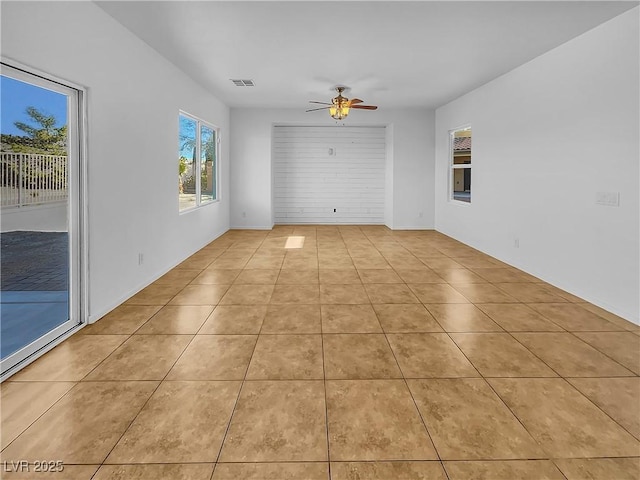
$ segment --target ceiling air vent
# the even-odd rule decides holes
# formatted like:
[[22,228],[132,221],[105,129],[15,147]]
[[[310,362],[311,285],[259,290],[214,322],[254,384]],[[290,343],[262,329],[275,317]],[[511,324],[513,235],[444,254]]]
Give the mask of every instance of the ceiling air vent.
[[231,80],[234,84],[235,85],[239,87],[246,86],[254,86],[254,84],[253,80],[252,80],[232,79]]

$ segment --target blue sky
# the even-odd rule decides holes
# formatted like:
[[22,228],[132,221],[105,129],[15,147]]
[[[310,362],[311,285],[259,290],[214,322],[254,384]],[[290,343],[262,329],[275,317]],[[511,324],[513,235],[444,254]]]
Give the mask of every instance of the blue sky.
[[25,111],[27,107],[31,106],[48,115],[54,115],[57,121],[56,127],[61,127],[67,123],[67,96],[7,77],[0,76],[0,102],[1,106],[0,125],[0,132],[4,134],[21,135],[25,134],[14,126],[14,122],[19,121],[30,124],[30,120]]
[[195,139],[196,121],[184,116],[180,115],[179,120],[179,155],[191,160],[193,155],[193,149],[187,147],[183,148],[183,138],[187,137]]
[[[179,155],[188,159],[191,160],[193,156],[193,149],[183,145],[183,138],[191,138],[195,143],[197,125],[197,121],[185,116],[181,115],[179,117]],[[203,144],[211,141],[214,134],[214,131],[206,125],[201,125],[201,138],[200,140]],[[202,151],[201,155],[205,155]]]

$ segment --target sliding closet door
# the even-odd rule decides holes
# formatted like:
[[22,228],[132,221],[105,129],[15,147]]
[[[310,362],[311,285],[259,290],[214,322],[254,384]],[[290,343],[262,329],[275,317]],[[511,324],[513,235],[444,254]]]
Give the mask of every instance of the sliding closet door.
[[274,217],[275,223],[282,224],[341,224],[384,224],[386,136],[385,126],[274,126],[273,133]]

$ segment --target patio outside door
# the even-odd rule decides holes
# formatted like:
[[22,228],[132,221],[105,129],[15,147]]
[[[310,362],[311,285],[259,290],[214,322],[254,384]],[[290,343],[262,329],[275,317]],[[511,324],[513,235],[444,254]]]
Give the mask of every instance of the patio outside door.
[[0,169],[1,230],[0,355],[0,374],[4,377],[21,364],[44,352],[51,343],[81,323],[81,295],[80,146],[80,112],[81,92],[71,87],[2,63],[0,81],[2,107]]

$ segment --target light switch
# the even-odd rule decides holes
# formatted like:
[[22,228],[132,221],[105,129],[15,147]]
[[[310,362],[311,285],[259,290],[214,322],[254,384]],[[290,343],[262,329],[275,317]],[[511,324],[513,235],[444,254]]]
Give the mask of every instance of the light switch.
[[616,207],[620,205],[619,197],[620,197],[619,192],[596,192],[596,204],[599,205]]

